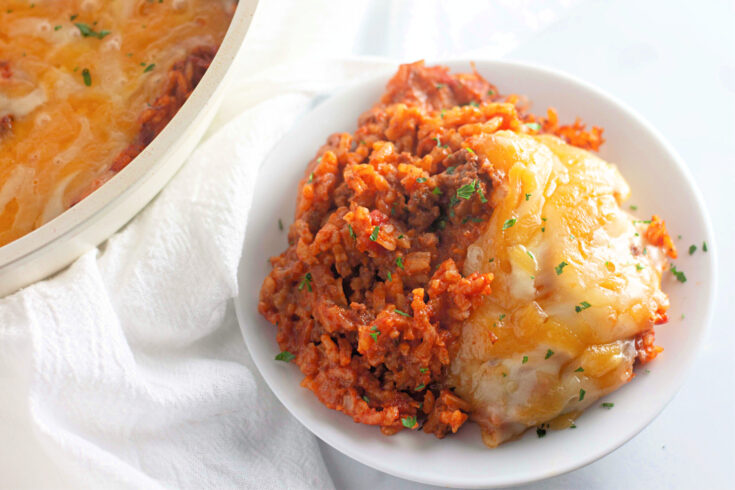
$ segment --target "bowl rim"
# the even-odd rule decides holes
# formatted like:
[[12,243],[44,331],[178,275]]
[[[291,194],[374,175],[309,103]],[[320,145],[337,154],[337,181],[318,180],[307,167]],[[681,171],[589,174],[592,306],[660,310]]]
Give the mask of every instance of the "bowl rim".
[[189,97],[159,134],[127,165],[101,186],[79,202],[48,222],[26,234],[0,247],[0,275],[4,268],[28,260],[55,242],[76,234],[78,230],[95,217],[103,214],[127,195],[133,193],[149,175],[155,172],[160,161],[164,159],[170,148],[187,129],[192,120],[203,111],[218,88],[222,83],[240,51],[256,10],[259,0],[240,0],[237,4],[233,17],[214,58],[206,72]]
[[[409,470],[401,470],[386,464],[380,459],[368,459],[355,448],[313,428],[308,417],[298,410],[294,410],[290,403],[284,400],[278,389],[274,389],[274,377],[267,371],[261,370],[253,354],[254,343],[249,340],[245,325],[248,321],[248,313],[245,306],[246,302],[240,300],[243,289],[240,282],[240,270],[246,253],[243,253],[238,271],[238,296],[234,298],[235,311],[247,348],[266,384],[282,405],[303,425],[314,435],[338,451],[356,461],[377,470],[396,477],[425,484],[469,488],[491,488],[512,486],[531,483],[554,477],[584,467],[616,450],[637,435],[653,421],[675,397],[692,371],[692,367],[701,352],[702,343],[710,331],[717,292],[717,246],[710,217],[703,196],[692,175],[680,155],[655,127],[624,102],[588,82],[562,71],[532,62],[476,57],[460,57],[425,61],[427,65],[492,64],[500,70],[506,68],[527,70],[544,76],[557,78],[588,92],[619,108],[625,117],[633,120],[645,129],[662,148],[690,188],[695,203],[702,218],[709,254],[707,258],[711,271],[707,281],[711,291],[705,305],[705,317],[701,322],[701,331],[683,369],[683,375],[668,395],[666,400],[646,417],[625,431],[625,435],[589,454],[568,463],[523,479],[509,477],[504,479],[472,477],[459,481],[438,480],[431,477],[426,478]],[[395,67],[372,76],[360,78],[336,90],[294,122],[284,138],[300,124],[300,119],[315,111],[325,102],[363,87],[371,86],[380,80],[386,81],[400,62],[394,60]],[[247,231],[243,247],[247,244]]]

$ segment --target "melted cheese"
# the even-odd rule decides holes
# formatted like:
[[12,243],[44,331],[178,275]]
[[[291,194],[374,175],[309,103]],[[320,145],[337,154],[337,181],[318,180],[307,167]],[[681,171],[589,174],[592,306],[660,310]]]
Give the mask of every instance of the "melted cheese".
[[[0,69],[0,99],[0,118],[11,115],[14,120],[12,130],[0,135],[0,245],[10,242],[53,218],[69,207],[84,189],[107,169],[117,155],[133,141],[138,130],[138,116],[156,96],[169,68],[193,48],[202,45],[220,45],[237,4],[234,0],[38,0],[7,0],[0,11]],[[93,30],[95,35],[84,36],[77,22]],[[90,86],[85,85],[85,70],[89,72]]]
[[484,442],[492,447],[521,434],[526,428],[566,417],[567,423],[579,412],[631,379],[636,355],[634,336],[651,328],[657,311],[665,311],[669,302],[659,286],[664,262],[662,251],[642,241],[644,227],[621,209],[620,202],[629,196],[629,188],[615,167],[590,153],[567,145],[552,136],[529,136],[504,131],[474,137],[470,143],[479,156],[486,157],[504,176],[502,186],[493,193],[495,210],[487,231],[469,250],[464,272],[494,272],[493,292],[464,325],[457,354],[451,365],[450,381],[458,394],[472,405],[472,419],[482,425]]

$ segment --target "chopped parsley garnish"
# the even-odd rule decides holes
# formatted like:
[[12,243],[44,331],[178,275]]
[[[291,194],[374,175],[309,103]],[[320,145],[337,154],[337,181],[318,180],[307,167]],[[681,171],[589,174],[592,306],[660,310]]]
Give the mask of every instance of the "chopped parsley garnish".
[[502,230],[505,230],[515,225],[517,220],[516,218],[513,218],[506,220],[503,225]]
[[583,366],[582,368],[581,366],[577,368],[574,372],[584,372]]
[[530,250],[527,250],[526,252],[529,257],[533,260],[535,260],[535,256],[533,254]]
[[478,102],[474,101],[472,101],[468,104],[471,106],[475,107],[479,107],[479,106]]
[[464,148],[464,149],[473,154],[475,154],[475,151],[471,148],[468,147]]
[[485,196],[483,190],[482,192],[482,188],[478,186],[477,191],[477,192],[480,197],[481,204],[482,203],[487,203],[488,201]]
[[547,432],[546,429],[542,428],[543,427],[538,427],[536,430],[536,431],[538,438],[542,438],[545,437]]
[[155,63],[151,63],[150,65],[149,63],[143,71],[143,73],[146,73],[152,71],[155,67],[156,66]]
[[312,171],[310,174],[307,182],[310,183],[312,183],[314,178],[314,174]]
[[644,269],[645,267],[639,264],[636,264],[635,266],[637,271],[640,271]]
[[693,253],[697,250],[697,246],[695,245],[691,245],[688,250],[689,254],[690,255],[695,254]]
[[501,321],[507,316],[505,315],[507,314],[503,313],[501,314],[500,314],[498,319]]
[[412,428],[416,426],[417,424],[416,417],[414,416],[411,416],[407,417],[401,418],[402,425],[407,428]]
[[74,14],[70,16],[70,21],[74,21],[78,16],[78,14]]
[[651,220],[633,220],[633,223],[635,223],[650,224],[651,222]]
[[282,221],[279,217],[278,222],[278,224],[279,230],[283,231],[284,228],[283,225]]
[[554,355],[554,351],[550,349],[548,349],[546,355],[545,354],[545,359],[549,359],[550,357]]
[[411,315],[398,309],[394,309],[394,312],[400,315],[411,318]]
[[416,181],[418,183],[423,183],[427,181],[427,178],[421,177],[419,178],[417,178]]
[[456,166],[449,166],[451,167],[446,167],[448,168],[444,171],[449,175],[452,175],[456,169]]
[[381,333],[378,329],[378,327],[376,326],[372,326],[370,330],[371,330],[371,333],[368,334],[373,338],[374,342],[377,342],[377,338]]
[[396,264],[399,268],[404,269],[403,258],[400,256],[399,255],[396,259]]
[[507,377],[507,373],[503,372],[501,373],[503,377]]
[[442,191],[437,187],[435,187],[432,191],[432,192],[434,195],[438,195],[442,194]]
[[494,261],[494,258],[490,258],[488,262],[491,263]]
[[577,428],[576,424],[573,423],[569,428],[571,429],[575,429]]
[[84,83],[87,87],[91,86],[92,82],[91,74],[90,73],[89,69],[85,68],[82,71],[82,75]]
[[580,389],[579,394],[579,401],[582,401],[584,398],[586,391],[584,389]]
[[545,227],[542,227],[541,230],[543,232],[545,232]]
[[475,192],[477,185],[477,179],[471,183],[460,187],[457,191],[457,197],[467,200],[471,198],[471,197]]
[[634,205],[630,205],[630,209],[634,211],[638,209],[638,206]]
[[676,266],[672,264],[669,269],[679,282],[684,283],[688,280],[687,279],[684,272],[679,270],[677,270]]
[[528,201],[529,201],[530,198],[532,194],[528,193],[526,193],[525,196],[525,200]]
[[369,398],[365,395],[363,395],[362,398],[366,403],[369,403],[370,402]]
[[702,245],[702,250],[703,252],[707,252],[708,250],[706,242],[703,242]]
[[348,224],[348,229],[350,236],[354,239],[352,240],[356,240],[357,236],[354,231],[351,225],[352,224]]
[[437,90],[439,90],[445,87],[445,84],[439,83],[438,82],[435,86]]
[[275,360],[286,362],[289,362],[293,360],[296,356],[288,351],[283,351],[281,352],[275,356]]
[[370,238],[371,241],[376,241],[378,237],[380,229],[380,225],[376,225],[373,230],[369,238]]
[[589,302],[585,301],[584,301],[579,304],[580,305],[575,306],[575,311],[578,313],[582,311],[591,307],[591,305]]
[[397,239],[399,239],[399,240],[405,237],[404,236],[403,234],[400,234]]
[[443,120],[444,116],[444,115],[446,111],[445,109],[442,109],[440,113],[440,116]]
[[60,25],[56,25],[54,28],[55,31],[57,31],[61,29],[63,27]]
[[306,286],[309,292],[312,292],[312,287],[311,283],[312,281],[312,277],[310,273],[306,273],[304,277],[299,284],[298,289],[299,291],[303,290],[304,286]]
[[415,388],[415,391],[420,391],[424,389],[426,384],[422,383]]
[[526,355],[524,355],[522,359],[522,364],[524,364],[528,362],[528,356]]
[[[110,31],[104,30],[98,32],[96,31],[88,25],[84,23],[73,23],[80,31],[83,37],[95,37],[99,39],[103,39],[105,37],[110,34]],[[73,21],[76,16],[72,16]]]
[[614,403],[609,402],[605,402],[601,404],[601,407],[608,409],[610,409],[614,407]]
[[428,368],[421,368],[419,369],[421,373],[425,373],[428,372]]
[[526,126],[530,129],[534,131],[539,131],[541,127],[540,128],[540,124],[536,123],[526,123]]
[[390,271],[387,272],[387,277],[388,281],[392,281],[392,275]]
[[562,261],[559,265],[555,267],[556,274],[558,275],[562,274],[563,270],[565,266],[570,265],[564,261]]
[[490,96],[494,95],[495,93],[494,91],[490,89],[490,90],[487,91],[487,95]]

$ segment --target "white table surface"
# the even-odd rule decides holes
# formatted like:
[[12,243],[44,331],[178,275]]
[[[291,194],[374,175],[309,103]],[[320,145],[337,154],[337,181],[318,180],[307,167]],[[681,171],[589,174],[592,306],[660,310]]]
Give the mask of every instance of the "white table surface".
[[[258,21],[248,37],[246,71],[313,56],[371,55],[404,60],[448,58],[452,56],[497,57],[529,61],[561,69],[596,85],[628,103],[656,126],[683,156],[704,195],[714,225],[720,264],[716,313],[701,354],[677,396],[650,426],[616,452],[580,470],[527,487],[532,488],[733,488],[735,462],[734,337],[730,309],[735,298],[735,260],[731,251],[735,238],[735,3],[731,1],[556,1],[440,2],[431,0],[352,2],[262,0]],[[349,459],[322,443],[321,449],[337,488],[374,489],[415,489],[432,488],[384,475]],[[238,110],[230,106],[221,113],[216,122],[220,125]]]

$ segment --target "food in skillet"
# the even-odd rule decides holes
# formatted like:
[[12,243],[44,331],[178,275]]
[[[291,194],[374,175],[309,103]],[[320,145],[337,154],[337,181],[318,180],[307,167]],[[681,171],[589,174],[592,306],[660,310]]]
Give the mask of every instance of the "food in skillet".
[[493,448],[535,426],[568,427],[581,411],[634,377],[634,365],[651,361],[662,349],[654,345],[654,326],[666,321],[667,297],[660,289],[661,276],[676,251],[661,219],[637,220],[620,207],[631,191],[616,168],[593,154],[603,142],[601,128],[586,129],[581,122],[560,126],[552,109],[544,119],[531,115],[520,96],[503,96],[477,73],[451,74],[444,66],[428,67],[421,62],[401,66],[379,103],[360,117],[357,132],[333,134],[311,162],[299,186],[295,216],[285,252],[270,259],[273,268],[261,287],[259,311],[278,328],[279,360],[296,362],[305,377],[302,383],[328,407],[344,412],[358,422],[379,426],[385,434],[418,429],[442,437],[459,429],[469,418],[481,426],[484,442]]
[[43,1],[9,0],[2,3],[0,14],[0,246],[15,240],[52,219],[85,197],[121,170],[154,139],[187,99],[212,61],[228,27],[237,4],[235,0],[52,0]]

